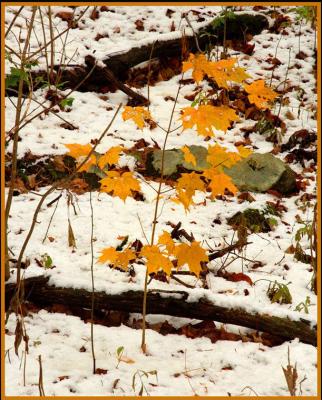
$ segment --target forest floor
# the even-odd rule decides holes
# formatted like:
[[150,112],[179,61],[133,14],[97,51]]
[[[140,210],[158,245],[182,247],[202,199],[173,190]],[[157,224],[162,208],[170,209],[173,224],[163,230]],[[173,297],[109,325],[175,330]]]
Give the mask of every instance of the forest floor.
[[[315,139],[304,146],[306,138],[317,135],[317,97],[315,31],[308,20],[297,18],[296,7],[235,7],[235,11],[259,12],[268,17],[269,28],[252,37],[241,50],[228,48],[228,56],[238,58],[238,64],[252,77],[247,82],[262,78],[280,95],[270,112],[275,117],[269,132],[260,132],[256,112],[247,112],[247,106],[234,103],[239,119],[226,132],[217,131],[213,137],[198,136],[194,129],[175,129],[168,137],[166,149],[195,145],[207,147],[218,144],[233,153],[240,144],[257,153],[270,153],[287,164],[296,174],[297,191],[286,196],[275,190],[211,197],[208,192],[197,191],[188,210],[165,195],[162,199],[155,233],[169,232],[178,224],[210,253],[222,249],[237,241],[237,234],[227,220],[238,212],[257,208],[269,221],[269,228],[263,231],[248,229],[246,246],[208,262],[206,273],[198,277],[190,274],[151,280],[147,289],[168,291],[185,290],[189,295],[187,302],[194,302],[204,296],[215,304],[297,321],[303,318],[314,326],[317,320],[318,299],[311,287],[315,252],[313,245],[314,208],[317,194],[316,177],[317,166]],[[23,324],[28,336],[28,355],[23,342],[17,347],[17,316],[12,311],[6,325],[5,348],[5,391],[10,396],[39,396],[39,356],[41,356],[43,390],[46,396],[122,395],[181,396],[286,396],[290,394],[282,367],[296,366],[298,376],[295,387],[297,395],[317,395],[317,347],[298,340],[277,340],[252,329],[229,324],[163,315],[147,315],[147,354],[141,351],[142,314],[116,312],[94,318],[94,340],[97,370],[93,375],[90,314],[86,309],[76,314],[67,304],[43,307],[27,302],[23,311]],[[125,200],[96,190],[82,174],[78,175],[67,189],[55,189],[41,208],[35,229],[24,254],[22,274],[24,278],[47,276],[49,285],[92,291],[91,266],[93,260],[95,290],[112,294],[144,290],[145,268],[142,261],[133,261],[127,271],[96,263],[101,251],[122,242],[146,244],[151,234],[158,178],[143,173],[144,167],[133,155],[123,152],[118,163],[119,167],[141,178],[140,193]],[[111,120],[119,104],[127,105],[128,96],[120,90],[111,91],[103,81],[101,91],[73,91],[72,101],[34,119],[19,131],[18,152],[18,172],[8,225],[11,274],[8,283],[16,282],[16,262],[39,200],[60,173],[66,172],[63,157],[67,152],[66,144],[94,144]],[[192,35],[183,11],[189,16],[189,23],[197,30],[222,13],[222,7],[199,6],[183,7],[172,6],[89,7],[77,26],[70,29],[64,46],[64,34],[55,43],[55,64],[66,63],[83,66],[87,55],[94,55],[100,63],[109,55],[160,40],[180,38],[184,26],[187,35]],[[149,111],[160,126],[167,129],[181,75],[174,60],[170,58],[167,64],[156,65],[154,82],[149,87],[145,84],[146,64],[137,67],[126,84],[150,100]],[[165,132],[153,123],[140,129],[131,120],[123,121],[121,111],[96,149],[99,154],[114,146],[141,150],[162,148]],[[13,21],[17,7],[6,6],[6,28],[13,22],[5,44],[17,52],[26,37],[26,21],[31,19],[32,7],[25,7]],[[184,75],[174,112],[173,129],[180,127],[180,110],[191,105],[197,89],[206,92],[213,88],[207,80],[195,83],[189,69]],[[8,91],[6,98],[6,179],[9,186],[12,157],[12,137],[9,132],[15,124],[17,98]],[[51,10],[56,34],[69,27],[71,13],[80,14],[85,7],[68,7],[52,6]],[[34,90],[30,102],[27,97],[22,108],[30,118],[39,111],[39,102],[49,107],[51,103],[48,86]],[[30,51],[37,48],[44,37],[39,13],[30,40]],[[37,65],[31,67],[32,72],[46,70],[46,57],[41,53]],[[6,57],[6,77],[12,73],[13,60]],[[289,146],[283,147],[299,130],[301,139]],[[165,179],[163,188],[171,191],[173,180]],[[274,284],[279,296],[274,302],[271,289]],[[215,46],[214,53],[221,54],[223,46]],[[93,225],[93,259],[91,251],[92,221]],[[41,7],[47,22],[47,7]],[[61,88],[58,92],[63,95],[69,91]],[[45,24],[45,34],[50,35]]]

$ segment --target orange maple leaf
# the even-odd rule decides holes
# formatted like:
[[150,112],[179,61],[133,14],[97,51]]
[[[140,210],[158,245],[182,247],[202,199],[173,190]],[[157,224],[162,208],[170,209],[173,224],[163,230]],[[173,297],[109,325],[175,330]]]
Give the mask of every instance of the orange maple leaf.
[[208,185],[212,192],[212,197],[214,197],[218,195],[224,195],[225,193],[225,189],[227,189],[235,195],[238,191],[237,187],[233,184],[232,179],[226,174],[222,173],[218,173],[217,169],[211,169],[205,170],[203,174],[206,178],[210,180],[210,181],[209,185]]
[[224,166],[226,167],[230,167],[236,163],[240,158],[240,156],[235,152],[229,152],[224,148],[216,144],[216,145],[208,147],[208,151],[207,160],[212,166],[214,168],[219,172],[222,171],[222,167]]
[[236,147],[238,148],[237,149],[239,154],[241,158],[246,158],[251,154],[254,152],[249,148],[245,147],[241,145]]
[[140,251],[140,255],[146,258],[147,262],[147,265],[146,263],[148,273],[157,273],[158,270],[161,269],[168,275],[170,275],[171,274],[172,264],[168,257],[166,256],[162,253],[157,245],[144,245]]
[[100,180],[101,186],[100,190],[109,193],[113,192],[113,196],[119,196],[124,202],[127,197],[132,195],[132,191],[140,191],[140,186],[139,181],[134,177],[132,172],[125,172],[121,175],[118,171],[107,171],[107,177]]
[[124,270],[127,270],[128,268],[129,262],[135,259],[136,259],[136,254],[130,249],[128,248],[121,252],[118,252],[118,257],[114,264],[115,267],[118,267]]
[[[77,162],[77,168],[84,160],[88,155],[92,149],[92,145],[90,144],[83,145],[75,143],[76,144],[65,144],[65,145],[69,150],[70,151],[66,154],[74,158]],[[89,169],[92,165],[96,165],[96,158],[93,153],[88,160],[79,170],[79,172],[86,171],[90,170]]]
[[206,137],[209,136],[214,136],[213,127],[217,130],[226,131],[230,125],[232,121],[237,121],[239,119],[234,110],[226,106],[218,106],[218,107],[210,105],[201,105],[197,108],[189,107],[184,108],[181,117],[183,129],[191,128],[196,125],[198,134]]
[[123,149],[123,147],[121,146],[113,146],[103,155],[99,158],[98,165],[102,170],[106,165],[110,165],[117,164],[118,160],[119,160],[120,154]]
[[166,231],[163,231],[163,234],[159,236],[158,240],[158,244],[160,245],[164,245],[169,255],[173,254],[175,247],[175,243],[172,238],[170,233]]
[[135,107],[125,106],[124,110],[122,114],[123,120],[125,121],[129,119],[132,119],[139,128],[142,129],[145,125],[145,121],[150,119],[151,120],[153,119],[152,118],[149,111],[143,107]]
[[175,251],[175,255],[178,261],[178,267],[181,267],[186,264],[188,265],[190,271],[194,273],[198,278],[202,269],[201,266],[201,262],[208,262],[209,260],[205,250],[201,247],[199,242],[195,241],[189,245],[184,243],[177,245]]
[[205,183],[202,181],[201,177],[202,175],[195,173],[197,172],[193,172],[191,173],[182,173],[180,178],[178,180],[176,186],[177,188],[182,190],[182,189],[186,191],[187,195],[192,197],[195,194],[196,190],[204,191],[205,187]]
[[192,76],[195,81],[198,82],[202,80],[204,76],[207,72],[206,71],[208,67],[208,63],[209,63],[205,55],[203,54],[199,54],[193,55],[195,54],[190,53],[188,61],[182,63],[182,72],[185,72],[189,70],[189,69],[193,69]]
[[106,248],[101,251],[101,255],[98,260],[97,262],[100,263],[109,263],[113,264],[117,259],[118,257],[118,253],[115,248],[111,247],[107,248]]
[[219,87],[223,87],[228,89],[228,81],[240,83],[249,78],[250,77],[243,68],[234,66],[238,60],[235,58],[230,58],[232,59],[220,60],[216,62],[211,62],[208,67],[207,71],[207,75],[215,80]]
[[184,190],[178,189],[176,191],[176,197],[170,199],[172,201],[178,204],[182,204],[184,207],[186,214],[189,209],[190,205],[195,204],[192,199],[192,196],[187,194],[188,193]]
[[187,163],[191,163],[194,166],[198,165],[197,164],[195,156],[191,153],[190,149],[186,146],[185,146],[181,148],[181,152],[182,151],[184,155],[184,159]]
[[249,94],[248,96],[250,103],[254,103],[259,109],[265,109],[270,108],[270,104],[269,103],[273,101],[277,96],[278,98],[278,94],[271,89],[265,86],[265,81],[263,80],[258,80],[249,85],[246,84],[244,85],[245,89]]
[[101,251],[101,255],[98,260],[97,262],[100,263],[109,263],[113,265],[113,267],[117,267],[122,269],[126,271],[128,269],[128,265],[130,261],[134,260],[136,257],[135,253],[130,249],[128,249],[128,248],[121,252],[118,252],[115,248],[111,247],[104,249]]

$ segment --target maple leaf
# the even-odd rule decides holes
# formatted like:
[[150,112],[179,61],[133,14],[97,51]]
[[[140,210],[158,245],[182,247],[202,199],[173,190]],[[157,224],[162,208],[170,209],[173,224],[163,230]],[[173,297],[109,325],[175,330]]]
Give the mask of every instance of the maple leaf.
[[107,164],[110,165],[117,164],[117,163],[119,159],[120,153],[123,149],[123,147],[121,146],[113,146],[103,155],[99,158],[98,165],[102,170]]
[[246,158],[251,154],[254,152],[250,149],[241,145],[236,147],[238,148],[237,149],[239,154],[241,158]]
[[205,187],[205,183],[202,181],[201,177],[202,175],[195,173],[197,172],[194,172],[190,173],[185,173],[181,174],[181,176],[178,180],[176,185],[177,189],[185,190],[187,195],[192,197],[195,194],[196,190],[204,191]]
[[258,80],[249,85],[244,85],[246,91],[249,95],[248,94],[249,101],[257,106],[257,108],[261,109],[265,109],[270,108],[269,102],[272,102],[277,96],[278,98],[278,94],[271,89],[265,86],[265,81],[263,80]]
[[222,167],[224,166],[226,167],[230,167],[236,163],[240,158],[240,157],[237,153],[229,152],[225,149],[217,144],[216,145],[208,147],[208,151],[207,160],[212,166],[214,168],[219,172],[222,171]]
[[140,191],[140,186],[139,181],[134,177],[132,172],[125,172],[121,175],[118,171],[107,171],[107,177],[100,180],[101,186],[100,190],[108,193],[113,192],[113,196],[119,196],[124,202],[127,197],[132,195],[132,191]]
[[219,87],[223,87],[228,89],[228,85],[227,81],[231,81],[235,82],[240,83],[251,77],[246,73],[244,69],[240,67],[233,67],[238,60],[234,58],[230,58],[232,59],[221,60],[214,62],[209,63],[206,69],[207,75],[215,80]]
[[225,189],[227,189],[234,194],[235,194],[239,191],[233,183],[231,178],[227,175],[223,173],[217,173],[219,172],[215,169],[209,169],[204,171],[203,175],[208,179],[211,181],[208,185],[212,192],[212,197],[214,197],[218,195],[224,195],[225,193]]
[[113,267],[118,267],[125,271],[128,269],[128,265],[130,261],[135,259],[136,257],[135,253],[131,250],[127,249],[121,252],[118,252],[114,247],[111,247],[104,249],[101,251],[101,255],[98,260],[97,262],[100,263],[109,263],[113,265]]
[[230,125],[232,121],[236,121],[239,119],[234,110],[226,106],[218,106],[218,107],[210,105],[201,105],[197,108],[189,107],[184,108],[181,117],[183,129],[191,128],[196,125],[198,134],[206,137],[209,136],[214,136],[213,127],[218,130],[226,131]]
[[97,262],[100,263],[107,263],[114,264],[118,257],[118,253],[114,247],[108,247],[110,248],[106,248],[101,251],[101,256],[99,257]]
[[199,277],[201,269],[201,262],[208,262],[209,260],[205,250],[201,247],[199,242],[194,241],[189,245],[184,243],[177,245],[175,251],[175,255],[178,261],[178,267],[182,267],[184,264],[188,264],[189,270]]
[[[92,148],[91,144],[89,144],[83,145],[75,143],[77,144],[65,144],[65,145],[69,150],[70,151],[66,154],[74,158],[77,162],[77,168],[83,161],[88,155],[92,149]],[[93,165],[96,165],[96,157],[92,154],[88,160],[79,170],[79,172],[86,171]]]
[[129,119],[132,119],[139,128],[142,129],[145,125],[145,121],[150,119],[151,120],[153,119],[152,118],[149,111],[147,110],[143,107],[135,107],[125,106],[124,110],[122,114],[123,120],[125,121]]
[[184,155],[184,159],[187,163],[191,163],[194,167],[197,164],[195,156],[191,153],[190,149],[186,146],[185,146],[181,148],[181,152],[182,151]]
[[126,271],[128,268],[128,266],[129,262],[135,259],[136,259],[136,254],[130,249],[125,249],[124,251],[120,252],[118,252],[118,256],[115,262],[114,263],[114,267],[118,267]]
[[146,263],[148,273],[157,273],[158,270],[161,269],[168,275],[170,275],[171,274],[172,264],[168,257],[167,257],[162,253],[157,245],[144,245],[140,251],[140,255],[146,258],[147,262],[147,265]]
[[158,244],[163,245],[166,247],[166,251],[167,250],[169,255],[173,254],[175,247],[175,243],[172,238],[170,233],[166,231],[163,231],[163,233],[160,237],[159,235]]
[[189,70],[189,69],[193,69],[192,76],[193,78],[197,83],[202,80],[205,74],[208,67],[208,63],[209,63],[205,55],[203,54],[199,54],[195,55],[191,53],[190,53],[188,61],[183,62],[182,65],[182,72],[185,72]]
[[172,201],[178,204],[182,204],[184,207],[186,213],[189,209],[190,205],[194,204],[193,199],[192,201],[192,196],[187,194],[188,193],[184,190],[178,189],[176,191],[176,197],[170,199]]

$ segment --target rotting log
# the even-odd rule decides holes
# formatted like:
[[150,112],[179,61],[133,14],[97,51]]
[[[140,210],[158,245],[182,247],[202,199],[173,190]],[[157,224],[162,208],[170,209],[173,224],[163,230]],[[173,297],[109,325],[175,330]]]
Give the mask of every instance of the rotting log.
[[[124,90],[120,86],[120,82],[126,82],[129,70],[135,66],[150,59],[151,53],[153,58],[164,59],[174,57],[181,59],[182,53],[182,37],[164,40],[160,35],[161,39],[147,44],[133,47],[127,51],[116,52],[107,56],[103,61],[107,69],[96,67],[95,72],[77,89],[82,92],[90,91],[101,92],[102,87],[105,87],[105,91],[113,91],[117,89]],[[269,27],[268,19],[262,13],[254,13],[250,14],[244,13],[235,13],[235,17],[227,19],[226,24],[226,39],[231,41],[235,40],[245,42],[253,35],[258,34]],[[185,45],[188,51],[193,52],[198,51],[196,43],[196,39],[201,50],[205,50],[209,44],[213,45],[223,44],[224,30],[223,18],[217,25],[212,24],[216,19],[200,29],[195,31],[195,36],[185,36]],[[70,65],[65,67],[60,71],[61,77],[60,82],[65,82],[64,89],[75,87],[88,73],[91,67],[90,65]],[[34,83],[36,78],[40,81],[47,81],[47,71],[32,72],[31,73]],[[128,95],[138,102],[141,100],[141,104],[146,104],[146,98],[142,98],[136,97],[133,91]],[[56,74],[60,66],[57,64],[54,68]],[[25,94],[29,90],[26,84],[24,90]],[[8,91],[8,95],[16,95],[16,93]],[[54,85],[55,76],[52,79]],[[18,89],[13,86],[12,89]],[[35,84],[34,90],[37,88]],[[130,89],[126,86],[126,90]]]
[[[147,298],[147,314],[159,314],[203,320],[211,320],[245,327],[272,334],[288,340],[297,338],[301,341],[316,346],[317,344],[317,335],[316,326],[312,327],[310,321],[301,318],[297,321],[265,314],[251,313],[241,308],[232,308],[216,305],[203,298],[193,302],[187,302],[188,292],[179,290],[170,292],[166,294],[155,291],[149,291]],[[53,286],[48,284],[48,277],[41,277],[28,278],[24,280],[24,287],[25,299],[41,306],[55,304],[65,304],[76,307],[91,309],[91,292],[83,289],[77,289]],[[143,291],[128,291],[120,294],[109,294],[102,292],[95,292],[95,311],[103,310],[124,311],[134,313],[142,313]],[[5,299],[7,308],[16,292],[15,283],[5,284]]]

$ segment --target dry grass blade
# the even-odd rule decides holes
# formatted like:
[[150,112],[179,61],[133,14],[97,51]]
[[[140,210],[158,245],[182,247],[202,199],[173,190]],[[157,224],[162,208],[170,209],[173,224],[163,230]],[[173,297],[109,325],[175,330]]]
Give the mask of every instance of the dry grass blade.
[[291,396],[296,396],[297,389],[296,386],[298,375],[296,365],[296,363],[293,367],[290,362],[290,352],[288,347],[288,364],[286,368],[282,367],[289,391]]

